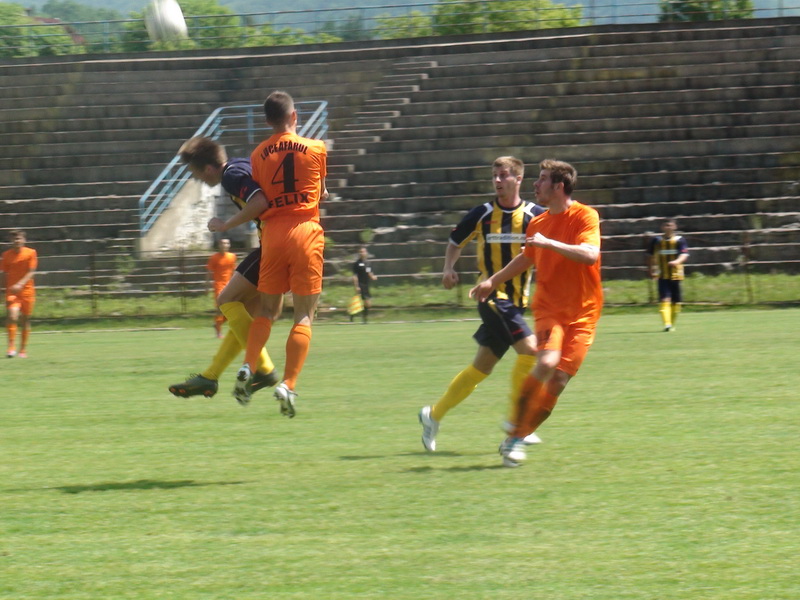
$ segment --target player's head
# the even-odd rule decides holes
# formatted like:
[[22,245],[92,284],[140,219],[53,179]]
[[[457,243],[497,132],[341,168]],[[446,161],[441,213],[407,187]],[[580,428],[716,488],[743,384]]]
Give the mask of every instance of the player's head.
[[511,156],[503,156],[496,158],[492,166],[492,179],[498,199],[502,201],[516,201],[519,194],[519,190],[524,174],[524,163],[518,158]]
[[563,193],[564,197],[569,197],[572,193],[575,187],[577,180],[577,171],[573,166],[565,162],[552,159],[545,159],[540,162],[540,179],[535,183],[538,198],[540,187],[545,188],[541,184],[543,175],[550,185],[548,187],[557,193]]
[[361,246],[358,251],[358,256],[363,259],[366,259],[368,255],[367,249],[365,246]]
[[677,223],[675,219],[670,218],[663,220],[661,225],[662,231],[667,238],[671,237],[675,232],[677,228]]
[[194,177],[211,186],[219,184],[222,178],[222,170],[228,159],[224,147],[212,139],[200,136],[196,136],[186,141],[181,147],[178,153],[183,163],[185,163]]
[[221,238],[218,243],[218,247],[219,251],[224,253],[229,251],[231,246],[231,244],[230,239],[226,238]]
[[264,104],[264,109],[266,122],[271,126],[275,128],[285,128],[295,124],[297,117],[292,96],[286,92],[282,91],[274,91],[269,95]]
[[19,229],[9,231],[9,239],[14,247],[19,248],[23,246],[26,242],[26,235],[24,231]]

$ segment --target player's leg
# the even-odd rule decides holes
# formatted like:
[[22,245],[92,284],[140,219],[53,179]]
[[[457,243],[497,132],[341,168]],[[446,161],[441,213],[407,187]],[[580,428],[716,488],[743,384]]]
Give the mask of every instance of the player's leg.
[[[260,302],[257,289],[258,273],[258,260],[253,269],[252,264],[254,252],[257,258],[261,251],[257,249],[242,261],[240,265],[242,272],[238,267],[231,279],[219,295],[218,302],[220,309],[228,321],[230,330],[239,342],[241,350],[246,348],[249,331],[253,318],[250,313],[256,313]],[[275,369],[274,364],[263,347],[255,364],[256,373],[264,375],[272,374]],[[267,378],[273,380],[276,376]]]
[[286,342],[286,358],[283,381],[275,388],[274,396],[280,404],[282,414],[291,418],[295,416],[295,408],[297,380],[304,365],[310,348],[312,333],[311,328],[322,287],[324,236],[322,229],[317,223],[307,222],[294,229],[288,248],[287,263],[289,267],[289,285],[293,295],[294,322]]
[[7,296],[6,327],[8,339],[7,354],[8,359],[17,356],[16,346],[16,342],[20,310],[20,302],[17,296]]
[[20,308],[20,322],[21,342],[18,356],[21,358],[27,358],[27,351],[28,343],[32,328],[31,323],[31,318],[35,304],[35,293],[31,293],[22,296],[22,300]]
[[672,301],[672,290],[671,281],[666,279],[658,279],[658,289],[660,301],[659,310],[663,322],[664,330],[668,332],[672,329],[672,311],[671,307]]
[[258,364],[259,358],[271,334],[272,324],[279,316],[283,300],[283,293],[271,294],[259,292],[259,307],[250,326],[245,348],[245,354],[244,363],[237,373],[236,383],[233,394],[240,404],[245,405],[249,402],[253,391],[254,375],[254,366]]
[[671,303],[671,330],[674,330],[677,319],[681,311],[682,301],[681,281],[677,280],[671,282],[672,286]]
[[361,295],[363,303],[364,308],[362,312],[362,322],[367,323],[368,314],[371,308],[371,295],[368,286],[362,286],[361,291]]

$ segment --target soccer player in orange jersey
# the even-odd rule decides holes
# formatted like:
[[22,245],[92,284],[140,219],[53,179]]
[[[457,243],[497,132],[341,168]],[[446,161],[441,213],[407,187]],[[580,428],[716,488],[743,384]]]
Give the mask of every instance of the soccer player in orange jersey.
[[293,295],[294,322],[286,343],[286,360],[282,382],[275,388],[275,398],[279,401],[282,415],[295,417],[296,385],[310,347],[312,323],[322,286],[324,235],[320,222],[319,203],[328,197],[325,181],[327,171],[327,152],[324,142],[297,136],[297,115],[292,97],[286,92],[274,91],[264,103],[266,122],[272,127],[273,135],[259,145],[251,154],[253,178],[261,187],[265,196],[262,203],[249,203],[241,212],[224,222],[220,219],[209,220],[209,230],[223,232],[256,216],[262,220],[262,258],[258,287],[261,297],[260,312],[251,325],[244,364],[238,373],[234,395],[240,402],[247,401],[251,392],[252,366],[259,350],[269,339],[273,322],[279,317],[283,295],[290,290]]
[[[230,251],[231,244],[229,239],[221,238],[218,244],[218,251],[209,257],[206,265],[207,275],[207,282],[215,300],[215,309],[216,307],[216,299],[231,279],[236,267],[236,255]],[[222,338],[222,325],[225,320],[224,314],[217,309],[214,320],[214,327],[218,338]]]
[[[3,253],[0,262],[0,273],[5,290],[7,313],[6,325],[8,337],[7,358],[17,357],[22,358],[27,358],[27,346],[30,333],[30,319],[35,303],[35,292],[33,276],[37,268],[38,262],[37,252],[33,249],[26,246],[26,234],[20,230],[11,231],[10,237],[13,247]],[[20,329],[20,345],[17,353],[16,340],[18,328]]]
[[571,195],[577,179],[577,171],[569,163],[548,159],[540,162],[540,173],[534,187],[538,203],[549,209],[529,223],[524,250],[503,269],[473,288],[469,295],[484,302],[497,286],[534,265],[536,270],[536,288],[532,304],[538,348],[536,365],[523,383],[517,409],[516,427],[501,445],[500,449],[504,466],[517,467],[526,457],[524,437],[534,432],[550,415],[570,379],[576,375],[594,339],[596,324],[600,316],[603,300],[600,272],[600,229],[597,211],[573,199]]

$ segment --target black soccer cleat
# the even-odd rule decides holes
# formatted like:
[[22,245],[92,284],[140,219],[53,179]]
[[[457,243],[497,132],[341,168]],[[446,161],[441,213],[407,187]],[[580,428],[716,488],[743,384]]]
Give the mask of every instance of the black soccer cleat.
[[169,386],[169,392],[178,397],[188,397],[201,395],[208,398],[214,397],[218,390],[218,382],[204,377],[198,374],[190,376],[187,381]]

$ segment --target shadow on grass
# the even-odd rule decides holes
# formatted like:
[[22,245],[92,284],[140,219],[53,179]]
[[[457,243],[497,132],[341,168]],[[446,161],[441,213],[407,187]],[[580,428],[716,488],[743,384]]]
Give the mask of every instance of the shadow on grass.
[[143,479],[141,480],[126,482],[107,482],[85,485],[77,485],[61,486],[53,488],[47,488],[60,491],[66,494],[78,494],[86,492],[127,491],[156,490],[172,489],[190,487],[224,486],[245,484],[241,481],[221,482],[197,482],[193,480],[181,480],[167,481]]
[[405,469],[404,472],[409,473],[427,473],[436,471],[449,472],[469,472],[506,469],[500,464],[495,464],[491,465],[479,464],[480,465],[458,466],[442,467],[422,466]]

